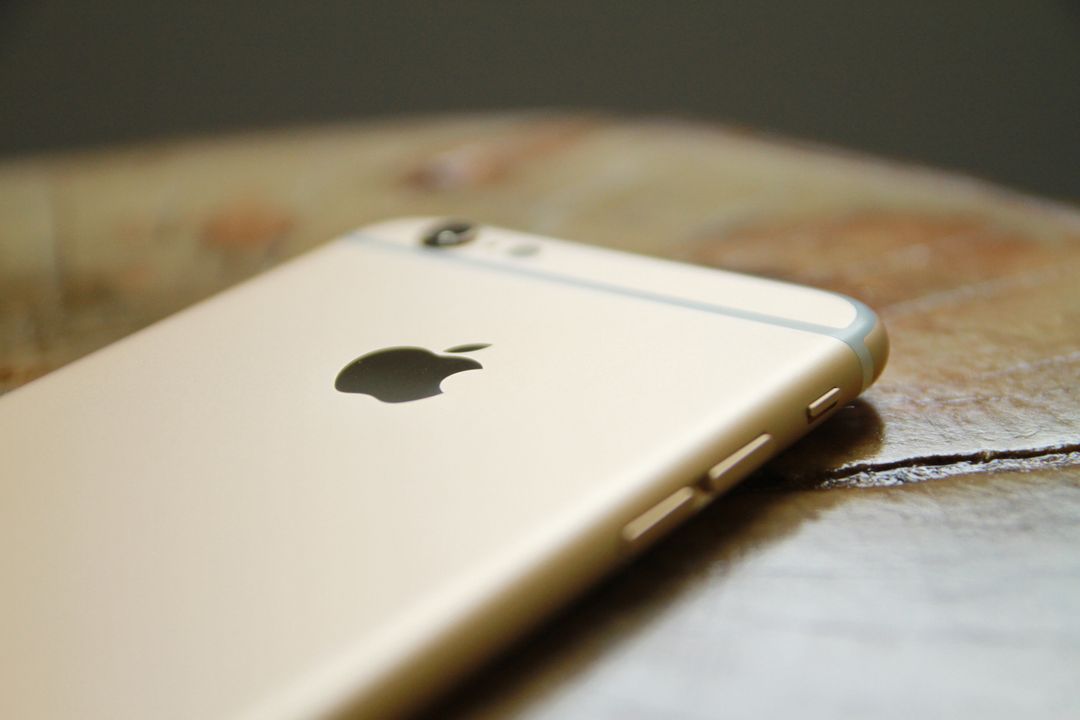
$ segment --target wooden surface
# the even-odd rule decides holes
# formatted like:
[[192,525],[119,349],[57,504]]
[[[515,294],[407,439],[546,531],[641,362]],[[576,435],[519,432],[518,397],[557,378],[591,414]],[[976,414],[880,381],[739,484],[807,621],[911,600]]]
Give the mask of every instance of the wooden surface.
[[0,389],[10,389],[354,226],[404,214],[446,214],[604,245],[810,283],[858,296],[882,313],[893,340],[893,356],[878,386],[736,491],[483,669],[431,711],[432,716],[566,718],[1080,717],[1080,213],[963,179],[681,121],[540,116],[487,116],[406,121],[162,144],[0,163]]

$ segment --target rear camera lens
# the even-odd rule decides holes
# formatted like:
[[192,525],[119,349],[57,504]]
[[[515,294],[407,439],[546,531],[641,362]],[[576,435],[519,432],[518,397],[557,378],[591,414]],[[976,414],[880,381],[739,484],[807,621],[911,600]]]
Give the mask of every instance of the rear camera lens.
[[478,232],[476,226],[470,223],[458,221],[453,221],[438,226],[426,233],[422,241],[425,246],[438,248],[453,247],[463,245],[473,240]]

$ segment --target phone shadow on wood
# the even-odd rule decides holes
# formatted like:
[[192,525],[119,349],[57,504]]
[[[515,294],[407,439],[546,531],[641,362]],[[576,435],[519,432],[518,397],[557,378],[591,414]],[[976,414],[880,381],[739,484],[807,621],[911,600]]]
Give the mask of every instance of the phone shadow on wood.
[[820,490],[814,477],[852,455],[865,453],[880,443],[884,424],[871,404],[860,398],[813,433],[632,562],[493,659],[418,716],[424,718],[467,717],[513,717],[544,704],[582,675],[619,660],[620,647],[651,624],[661,622],[674,604],[715,591],[730,573],[754,560],[759,551],[795,532],[800,525],[851,497],[848,492]]

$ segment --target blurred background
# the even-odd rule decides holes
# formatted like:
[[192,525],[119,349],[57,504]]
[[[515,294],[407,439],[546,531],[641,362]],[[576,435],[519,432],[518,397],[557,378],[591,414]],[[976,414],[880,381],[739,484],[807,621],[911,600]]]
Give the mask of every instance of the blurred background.
[[0,0],[0,157],[182,135],[209,134],[301,124],[518,108],[552,108],[695,117],[957,170],[1070,202],[1080,199],[1080,4],[1069,0],[909,2],[850,0],[747,2],[414,2],[283,1],[235,2],[124,0],[62,1]]

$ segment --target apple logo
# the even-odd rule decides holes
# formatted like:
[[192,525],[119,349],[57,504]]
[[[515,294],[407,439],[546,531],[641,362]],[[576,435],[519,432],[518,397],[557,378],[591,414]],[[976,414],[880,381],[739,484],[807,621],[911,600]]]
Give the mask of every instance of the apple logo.
[[[349,363],[338,374],[334,383],[335,389],[341,392],[368,394],[385,403],[400,403],[431,397],[442,393],[441,382],[454,373],[483,368],[479,362],[471,358],[437,354],[424,348],[416,347],[390,347],[368,353]],[[446,353],[465,353],[487,348],[489,344],[478,343],[457,346],[447,349]]]

